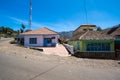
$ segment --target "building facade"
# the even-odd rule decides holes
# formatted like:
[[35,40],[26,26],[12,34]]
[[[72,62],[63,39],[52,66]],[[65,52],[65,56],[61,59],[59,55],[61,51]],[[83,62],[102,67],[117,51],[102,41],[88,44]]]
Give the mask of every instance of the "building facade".
[[91,30],[86,27],[83,28],[85,29],[81,28],[84,26],[81,26],[77,28],[74,32],[73,40],[72,38],[69,42],[70,45],[73,45],[77,55],[80,55],[80,57],[90,57],[91,59],[91,57],[95,58],[93,57],[100,58],[115,58],[116,56],[116,50],[120,50],[120,36],[119,38],[120,32],[120,26],[111,28],[109,29],[104,30],[100,31],[93,30],[95,29],[95,27],[92,29]]
[[47,47],[56,46],[57,42],[58,44],[59,34],[58,33],[54,31],[47,28],[42,28],[38,30],[36,30],[25,32],[19,35],[19,36],[23,36],[21,37],[24,41],[23,44],[25,45],[23,46],[37,47]]

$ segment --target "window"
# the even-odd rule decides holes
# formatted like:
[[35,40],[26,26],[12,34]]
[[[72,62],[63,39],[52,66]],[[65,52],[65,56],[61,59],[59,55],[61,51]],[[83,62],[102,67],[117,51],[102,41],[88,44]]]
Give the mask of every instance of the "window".
[[29,44],[37,44],[37,38],[29,38]]
[[87,29],[83,29],[83,31],[87,31]]
[[88,43],[87,46],[87,51],[110,51],[110,43]]
[[89,29],[89,31],[93,31],[93,29]]

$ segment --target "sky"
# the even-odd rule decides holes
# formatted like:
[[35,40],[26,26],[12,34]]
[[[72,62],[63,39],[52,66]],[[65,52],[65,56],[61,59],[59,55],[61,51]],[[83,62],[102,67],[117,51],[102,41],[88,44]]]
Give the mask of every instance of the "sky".
[[[120,0],[32,0],[32,30],[35,30],[44,27],[46,27],[59,32],[64,31],[69,31],[74,30],[83,24],[93,24],[99,26],[103,29],[107,28],[120,24]],[[19,30],[21,27],[22,22],[26,27],[26,29],[29,29],[28,20],[29,22],[29,1],[31,0],[0,0],[0,26],[4,26],[13,28],[15,30]],[[87,21],[86,18],[86,13],[87,11]],[[86,7],[85,6],[86,3]],[[86,8],[86,10],[84,9]]]

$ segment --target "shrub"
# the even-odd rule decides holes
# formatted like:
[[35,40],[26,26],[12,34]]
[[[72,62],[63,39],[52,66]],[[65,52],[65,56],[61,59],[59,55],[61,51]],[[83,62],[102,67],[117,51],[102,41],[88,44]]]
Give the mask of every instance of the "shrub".
[[15,44],[16,42],[17,41],[13,40],[9,42],[11,44]]

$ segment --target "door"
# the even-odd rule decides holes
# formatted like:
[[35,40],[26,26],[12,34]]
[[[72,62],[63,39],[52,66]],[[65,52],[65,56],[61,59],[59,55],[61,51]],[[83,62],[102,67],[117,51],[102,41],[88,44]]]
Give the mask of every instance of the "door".
[[52,39],[50,38],[44,38],[44,46],[46,47],[52,43]]

